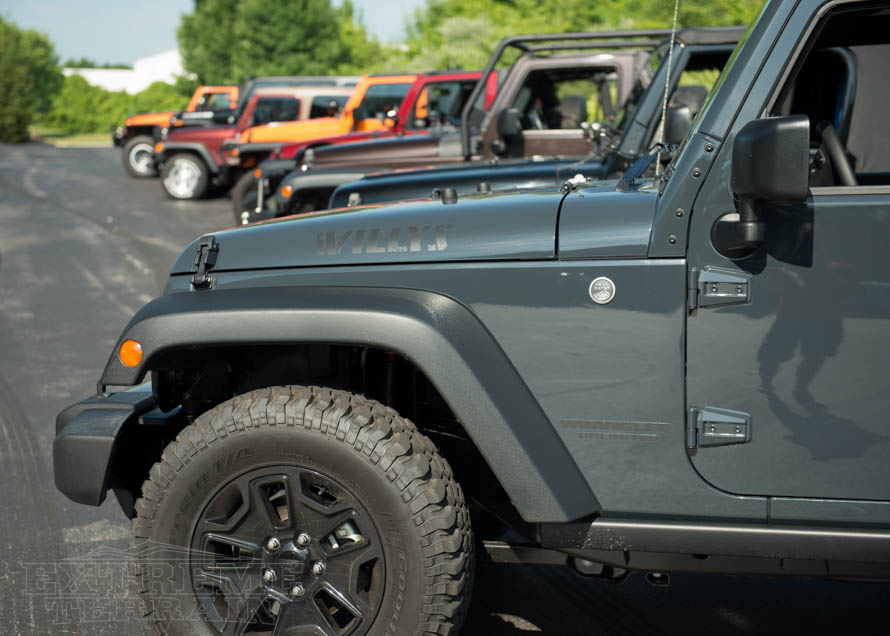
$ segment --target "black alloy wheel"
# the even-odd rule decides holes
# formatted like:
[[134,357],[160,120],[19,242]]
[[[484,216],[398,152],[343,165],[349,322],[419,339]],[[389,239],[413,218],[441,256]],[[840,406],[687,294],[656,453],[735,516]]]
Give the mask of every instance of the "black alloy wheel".
[[204,615],[220,634],[247,633],[264,628],[280,633],[309,631],[319,625],[325,634],[360,636],[368,631],[379,609],[385,575],[385,560],[378,531],[364,507],[342,484],[316,471],[294,466],[276,466],[251,470],[225,484],[212,495],[201,516],[192,540],[192,585]]
[[456,634],[465,616],[472,585],[474,554],[468,507],[449,465],[428,438],[393,409],[347,391],[315,387],[287,386],[255,390],[221,403],[199,417],[169,444],[144,483],[133,523],[131,584],[147,633],[174,636],[213,636],[310,633],[325,636]]

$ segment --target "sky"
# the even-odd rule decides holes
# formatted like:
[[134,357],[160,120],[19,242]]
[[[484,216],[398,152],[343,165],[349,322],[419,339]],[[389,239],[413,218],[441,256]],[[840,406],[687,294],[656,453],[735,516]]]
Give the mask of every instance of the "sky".
[[[131,63],[140,58],[177,47],[175,33],[181,14],[191,12],[194,0],[34,0],[0,0],[0,15],[23,28],[32,28],[47,34],[54,43],[60,60],[85,57],[100,63]],[[387,42],[396,42],[403,39],[405,21],[415,9],[425,4],[425,0],[354,0],[354,5],[362,14],[365,26],[380,39]]]

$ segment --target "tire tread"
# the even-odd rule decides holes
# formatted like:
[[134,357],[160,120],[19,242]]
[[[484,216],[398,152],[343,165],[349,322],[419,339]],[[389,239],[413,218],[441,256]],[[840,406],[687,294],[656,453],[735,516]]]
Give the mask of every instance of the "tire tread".
[[168,634],[150,595],[144,570],[137,557],[141,544],[151,536],[152,522],[165,491],[175,486],[178,474],[197,456],[231,435],[252,433],[267,427],[301,428],[347,445],[377,468],[398,491],[417,529],[423,556],[423,606],[413,630],[413,635],[436,634],[456,634],[466,617],[473,580],[474,546],[468,510],[461,487],[455,480],[450,466],[439,454],[434,444],[409,421],[391,408],[359,395],[323,387],[288,386],[254,390],[216,406],[199,417],[169,444],[143,484],[132,525],[130,589],[145,620],[145,633],[163,636]]

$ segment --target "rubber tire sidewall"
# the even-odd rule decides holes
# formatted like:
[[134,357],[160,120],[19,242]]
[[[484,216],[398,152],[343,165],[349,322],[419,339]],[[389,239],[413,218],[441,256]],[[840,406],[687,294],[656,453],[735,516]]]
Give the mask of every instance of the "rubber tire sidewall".
[[135,171],[130,162],[130,154],[135,146],[141,144],[147,144],[152,151],[154,147],[154,138],[146,135],[138,135],[128,140],[123,147],[121,156],[122,164],[126,172],[131,176],[137,178],[149,178],[158,177],[158,172],[154,166],[150,170],[143,173]]
[[[202,198],[207,192],[209,184],[209,172],[203,160],[193,153],[186,152],[174,154],[165,160],[161,174],[161,182],[164,190],[168,197],[177,200],[196,200]],[[181,160],[186,160],[191,162],[199,169],[199,175],[198,182],[190,196],[180,197],[168,190],[166,184],[166,180],[175,163]]]
[[[260,430],[235,431],[195,455],[176,475],[166,489],[158,505],[149,536],[150,540],[178,546],[190,545],[194,526],[201,512],[220,485],[252,468],[290,463],[318,471],[333,478],[357,497],[373,520],[384,547],[386,578],[383,598],[371,633],[393,636],[412,634],[423,607],[423,557],[420,539],[406,505],[381,471],[362,455],[343,443],[305,429],[292,427],[267,427]],[[164,623],[168,634],[186,636],[206,636],[216,633],[205,621],[188,620]],[[191,582],[181,580],[188,572],[183,568],[175,568],[178,589],[190,590]],[[183,609],[196,604],[191,592],[184,598]],[[152,580],[151,585],[163,585],[162,581]],[[391,629],[393,621],[398,628]]]

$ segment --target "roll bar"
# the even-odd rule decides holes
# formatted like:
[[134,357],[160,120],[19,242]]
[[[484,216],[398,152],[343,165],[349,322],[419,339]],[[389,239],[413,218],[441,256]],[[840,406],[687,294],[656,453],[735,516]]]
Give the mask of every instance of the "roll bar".
[[598,49],[650,48],[655,46],[671,33],[670,29],[649,29],[647,30],[630,30],[603,32],[579,32],[517,35],[505,37],[499,42],[463,108],[461,115],[461,143],[463,155],[467,159],[471,157],[469,120],[472,108],[484,89],[497,64],[508,49],[514,48],[524,53],[532,53],[573,50]]

